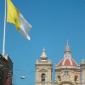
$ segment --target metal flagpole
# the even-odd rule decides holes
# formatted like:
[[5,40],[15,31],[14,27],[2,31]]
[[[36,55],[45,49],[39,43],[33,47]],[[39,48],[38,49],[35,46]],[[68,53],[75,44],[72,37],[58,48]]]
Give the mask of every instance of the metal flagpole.
[[7,9],[6,11],[7,5],[6,4],[7,4],[6,0],[5,1],[5,7],[4,10],[5,8],[4,19],[4,26],[3,39],[3,46],[2,53],[3,57],[5,54],[5,46],[6,34],[6,13]]

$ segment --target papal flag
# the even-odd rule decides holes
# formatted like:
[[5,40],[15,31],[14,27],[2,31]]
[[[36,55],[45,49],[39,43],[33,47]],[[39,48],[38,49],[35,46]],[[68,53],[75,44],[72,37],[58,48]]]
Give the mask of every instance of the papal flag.
[[29,32],[30,28],[32,28],[32,25],[28,22],[27,21],[19,11],[14,5],[11,0],[7,0],[7,22],[11,23],[15,25],[18,31],[19,31],[29,40],[30,40],[30,36],[28,34],[28,30]]

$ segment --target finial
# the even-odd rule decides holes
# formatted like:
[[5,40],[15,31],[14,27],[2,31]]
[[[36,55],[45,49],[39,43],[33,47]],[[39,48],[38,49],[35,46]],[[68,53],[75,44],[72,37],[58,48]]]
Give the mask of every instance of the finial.
[[69,47],[69,41],[67,39],[66,46],[67,47]]
[[65,49],[65,52],[70,52],[70,49],[68,39],[67,41]]
[[68,39],[65,47],[64,56],[66,58],[71,58],[72,57],[71,52],[68,41]]
[[41,55],[41,59],[44,60],[46,60],[47,54],[46,56],[45,48],[43,48]]
[[43,48],[43,52],[45,52],[45,48]]

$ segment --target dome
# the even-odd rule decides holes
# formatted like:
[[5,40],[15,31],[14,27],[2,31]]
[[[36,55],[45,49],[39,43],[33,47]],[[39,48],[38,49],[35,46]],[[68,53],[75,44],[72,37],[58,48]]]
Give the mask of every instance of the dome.
[[65,58],[59,62],[58,66],[78,66],[76,62],[71,58]]
[[74,59],[72,57],[70,48],[68,42],[67,43],[65,48],[64,57],[59,63],[57,66],[78,66],[78,65]]

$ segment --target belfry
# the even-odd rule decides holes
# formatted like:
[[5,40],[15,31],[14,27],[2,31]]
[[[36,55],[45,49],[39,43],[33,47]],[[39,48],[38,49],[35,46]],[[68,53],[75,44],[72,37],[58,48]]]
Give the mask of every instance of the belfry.
[[35,63],[36,67],[36,85],[48,84],[51,85],[52,79],[52,62],[51,61],[47,59],[47,55],[46,54],[45,49],[43,49],[41,55],[40,60],[36,60],[36,65]]

